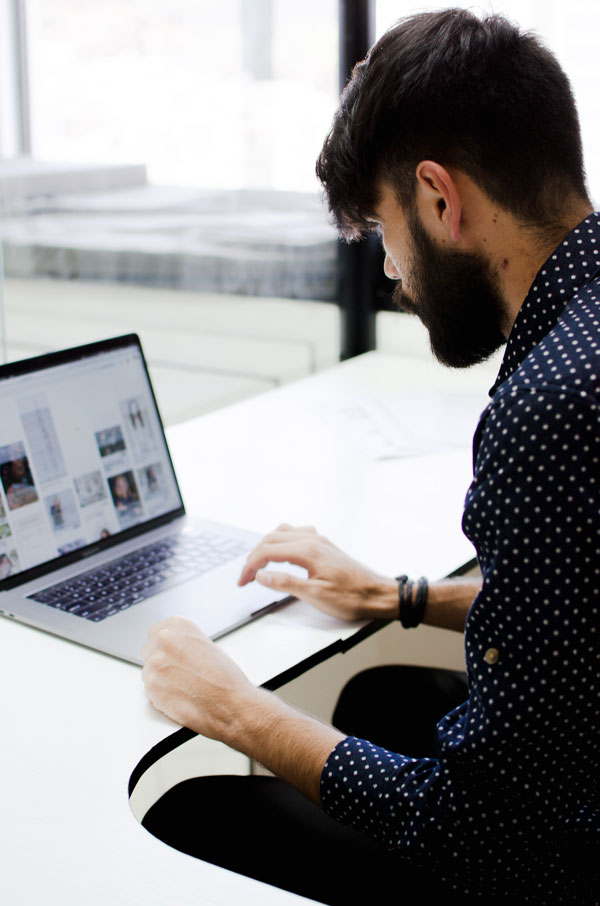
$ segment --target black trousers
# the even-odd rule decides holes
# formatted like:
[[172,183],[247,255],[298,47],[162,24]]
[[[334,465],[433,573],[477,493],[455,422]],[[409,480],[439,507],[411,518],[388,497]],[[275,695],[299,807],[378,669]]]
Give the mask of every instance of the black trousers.
[[[363,896],[375,902],[393,891],[395,898],[432,896],[443,898],[443,903],[466,902],[464,895],[453,900],[449,891],[441,888],[428,872],[416,870],[365,836],[332,820],[320,809],[282,781],[268,777],[218,776],[197,778],[180,783],[161,798],[148,812],[143,822],[146,829],[176,849],[212,863],[327,904],[355,903]],[[350,681],[341,694],[332,721],[344,733],[361,737],[408,756],[434,755],[435,724],[445,713],[467,699],[466,677],[462,674],[425,668],[390,666],[365,671]]]

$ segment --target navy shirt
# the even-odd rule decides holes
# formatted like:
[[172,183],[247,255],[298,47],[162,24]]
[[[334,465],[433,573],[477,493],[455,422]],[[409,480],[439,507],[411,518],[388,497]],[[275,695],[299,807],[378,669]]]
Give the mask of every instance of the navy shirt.
[[474,477],[465,501],[463,529],[476,548],[484,582],[469,611],[464,634],[470,699],[438,722],[436,758],[408,758],[349,736],[332,751],[321,776],[322,803],[328,814],[376,838],[407,859],[438,873],[451,887],[475,896],[507,896],[524,903],[600,903],[598,865],[600,829],[599,758],[600,436],[600,214],[595,213],[573,230],[539,271],[511,331],[502,366],[474,437]]

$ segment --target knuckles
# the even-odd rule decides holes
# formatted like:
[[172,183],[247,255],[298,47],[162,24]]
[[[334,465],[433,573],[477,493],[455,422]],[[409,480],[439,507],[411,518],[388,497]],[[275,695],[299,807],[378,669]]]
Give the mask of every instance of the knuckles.
[[176,638],[170,629],[165,628],[157,634],[156,643],[156,652],[164,657],[167,653],[171,653],[175,651],[177,647]]
[[171,628],[185,630],[186,632],[192,630],[197,630],[196,625],[191,621],[185,618],[178,616],[174,616],[169,618],[166,628]]
[[157,649],[154,653],[149,656],[145,664],[145,681],[150,685],[153,676],[161,675],[168,671],[172,664],[172,661],[165,650]]
[[306,542],[306,551],[307,555],[311,560],[315,560],[319,556],[321,552],[321,540],[318,535],[314,539]]

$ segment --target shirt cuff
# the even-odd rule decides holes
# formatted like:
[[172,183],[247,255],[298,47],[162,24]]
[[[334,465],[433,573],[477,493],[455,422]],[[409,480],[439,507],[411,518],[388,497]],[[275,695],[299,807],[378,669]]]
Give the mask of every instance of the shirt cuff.
[[388,835],[384,814],[389,817],[390,808],[389,795],[390,789],[389,780],[416,764],[418,760],[388,751],[356,737],[347,737],[334,748],[323,767],[320,780],[321,803],[326,813],[339,822],[353,826],[376,838],[385,839]]

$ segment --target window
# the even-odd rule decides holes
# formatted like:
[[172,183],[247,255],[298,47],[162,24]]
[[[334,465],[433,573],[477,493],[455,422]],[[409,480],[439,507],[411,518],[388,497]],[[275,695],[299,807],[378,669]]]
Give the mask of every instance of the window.
[[29,17],[33,156],[42,160],[95,164],[145,163],[150,183],[234,189],[242,188],[316,191],[314,164],[337,102],[337,3],[332,0],[306,0],[301,4],[283,0],[120,0],[36,0]]

